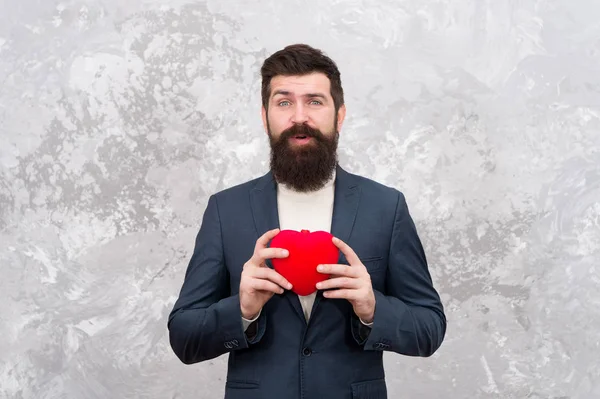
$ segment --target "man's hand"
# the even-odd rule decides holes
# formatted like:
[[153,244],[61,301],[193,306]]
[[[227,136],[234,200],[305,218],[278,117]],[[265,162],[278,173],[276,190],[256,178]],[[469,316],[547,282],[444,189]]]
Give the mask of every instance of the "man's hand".
[[284,292],[284,288],[289,290],[293,287],[286,279],[277,272],[266,265],[266,259],[277,258],[284,258],[289,255],[288,251],[280,248],[267,248],[268,242],[279,233],[279,229],[275,229],[267,232],[257,240],[253,255],[244,265],[242,271],[239,291],[240,305],[242,316],[247,319],[254,319],[268,300],[276,293],[281,294]]
[[328,279],[317,284],[317,289],[335,289],[330,291],[326,291],[322,294],[327,298],[340,298],[347,299],[353,307],[355,314],[365,323],[369,323],[373,322],[375,310],[375,297],[372,286],[370,275],[356,254],[348,245],[338,238],[334,237],[333,242],[341,251],[345,256],[350,266],[339,264],[335,264],[319,265],[317,269],[319,272],[333,275]]

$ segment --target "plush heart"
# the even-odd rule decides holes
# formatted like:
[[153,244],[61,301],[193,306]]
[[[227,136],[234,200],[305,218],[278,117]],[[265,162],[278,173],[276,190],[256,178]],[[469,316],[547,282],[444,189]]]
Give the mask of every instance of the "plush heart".
[[311,232],[307,230],[301,230],[300,232],[293,230],[282,230],[272,239],[269,246],[275,248],[283,248],[289,251],[288,257],[284,258],[272,258],[271,262],[275,270],[288,280],[293,285],[292,291],[299,295],[303,296],[311,294],[316,291],[316,284],[320,281],[326,280],[330,277],[325,274],[319,273],[316,269],[319,264],[327,264],[338,263],[339,251],[332,241],[333,236],[329,233],[324,231],[317,231]]

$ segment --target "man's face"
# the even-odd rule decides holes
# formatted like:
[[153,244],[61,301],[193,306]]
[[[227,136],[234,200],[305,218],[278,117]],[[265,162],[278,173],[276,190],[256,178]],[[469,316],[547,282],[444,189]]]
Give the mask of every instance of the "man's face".
[[268,134],[271,148],[271,168],[279,182],[286,184],[298,191],[305,192],[319,189],[331,177],[337,162],[337,147],[339,134],[345,115],[345,106],[341,106],[336,114],[330,91],[330,82],[326,75],[318,72],[309,75],[299,76],[276,76],[271,81],[271,92],[267,109],[262,109],[263,123]]

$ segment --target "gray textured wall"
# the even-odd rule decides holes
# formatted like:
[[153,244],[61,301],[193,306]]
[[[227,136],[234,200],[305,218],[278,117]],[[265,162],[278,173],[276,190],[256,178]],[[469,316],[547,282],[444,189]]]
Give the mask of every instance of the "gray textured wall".
[[343,167],[404,190],[428,254],[432,273],[447,310],[449,325],[444,345],[431,359],[417,359],[385,354],[390,398],[599,398],[600,389],[600,2],[596,0],[483,1],[381,0],[262,2],[223,1],[7,0],[0,2],[0,323],[0,396],[12,398],[217,398],[223,395],[226,357],[195,366],[183,366],[169,350],[165,319],[178,293],[207,198],[211,193],[266,172],[268,143],[261,127],[258,67],[267,55],[289,43],[305,42],[324,49],[341,67],[349,114],[341,136],[340,151]]

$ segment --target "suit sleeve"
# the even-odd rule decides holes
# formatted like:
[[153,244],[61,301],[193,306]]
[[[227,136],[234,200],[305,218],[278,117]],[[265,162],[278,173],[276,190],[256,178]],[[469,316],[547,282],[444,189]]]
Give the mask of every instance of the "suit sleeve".
[[[171,348],[180,360],[187,365],[215,358],[232,350],[243,349],[260,339],[259,335],[250,340],[245,336],[238,294],[230,295],[229,274],[224,262],[223,247],[217,198],[213,195],[209,199],[199,232],[196,237],[194,251],[188,265],[178,299],[169,315],[167,324]],[[263,333],[266,314],[257,320],[259,333]]]
[[375,290],[376,305],[373,324],[368,335],[358,333],[357,328],[360,324],[353,321],[355,339],[367,350],[384,350],[391,351],[404,355],[426,357],[430,356],[440,347],[445,335],[447,322],[439,295],[433,285],[424,251],[414,223],[411,217],[403,194],[399,191],[390,246],[389,261],[386,279],[385,293]]

